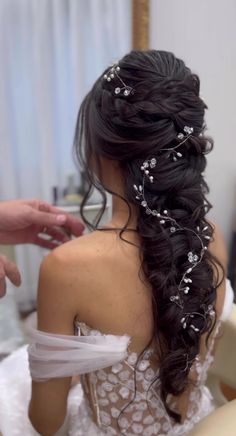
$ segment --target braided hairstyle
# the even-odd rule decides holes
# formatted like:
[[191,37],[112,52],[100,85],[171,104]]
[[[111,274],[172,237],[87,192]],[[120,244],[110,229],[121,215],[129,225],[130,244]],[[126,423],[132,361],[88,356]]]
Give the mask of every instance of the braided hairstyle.
[[[168,209],[171,215],[182,227],[194,230],[208,226],[208,235],[213,236],[213,228],[205,218],[211,206],[205,196],[209,191],[203,175],[206,165],[205,154],[213,148],[213,141],[204,134],[205,129],[204,116],[206,105],[199,95],[200,79],[179,59],[169,52],[152,50],[149,51],[132,51],[119,61],[120,75],[125,83],[135,90],[129,96],[115,95],[114,89],[120,84],[117,78],[107,83],[101,75],[85,98],[80,108],[75,135],[75,149],[88,176],[89,188],[82,205],[82,209],[95,185],[103,195],[104,205],[96,224],[97,225],[105,208],[105,196],[102,182],[94,178],[91,161],[103,157],[119,162],[125,180],[125,195],[123,199],[128,205],[137,204],[133,184],[142,184],[142,175],[140,167],[144,161],[154,156],[158,156],[158,164],[152,171],[154,182],[145,186],[145,195],[150,209]],[[140,239],[140,254],[142,269],[146,281],[152,289],[154,328],[153,337],[157,345],[160,371],[158,376],[161,395],[164,404],[169,415],[177,421],[181,422],[181,416],[169,407],[167,400],[169,394],[179,396],[187,388],[190,365],[186,365],[186,355],[189,363],[195,359],[200,350],[201,335],[207,332],[209,337],[215,323],[213,317],[196,317],[194,323],[200,332],[182,326],[183,309],[173,304],[170,300],[189,265],[187,256],[188,250],[198,253],[201,247],[194,233],[182,231],[168,234],[155,216],[145,214],[145,208],[137,207],[137,229]],[[221,264],[206,250],[203,259],[192,272],[191,292],[184,296],[184,313],[193,311],[205,315],[204,308],[210,304],[215,308],[216,296],[216,289],[219,285],[219,277],[216,273]],[[179,150],[184,156],[176,162],[166,158],[166,153],[160,153],[162,149],[176,146],[176,140],[178,133],[183,131],[184,126],[193,126],[194,132]]]

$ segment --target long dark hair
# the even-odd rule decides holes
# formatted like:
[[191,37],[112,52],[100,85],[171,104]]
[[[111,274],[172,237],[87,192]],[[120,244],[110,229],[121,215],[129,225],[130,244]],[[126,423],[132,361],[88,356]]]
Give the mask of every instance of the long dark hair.
[[[133,184],[142,184],[142,175],[140,168],[142,162],[151,157],[158,156],[158,164],[153,172],[154,182],[146,187],[146,198],[151,209],[168,209],[172,217],[183,227],[193,229],[209,226],[208,235],[213,236],[213,228],[205,218],[211,206],[205,195],[209,192],[203,176],[206,165],[206,153],[212,149],[213,141],[205,135],[204,116],[206,105],[199,95],[200,79],[179,59],[169,52],[152,50],[149,51],[132,51],[119,61],[120,74],[124,83],[133,88],[135,92],[127,97],[114,94],[115,87],[120,85],[117,77],[108,83],[101,75],[85,98],[80,108],[75,135],[75,148],[80,161],[87,173],[89,188],[82,205],[82,211],[94,186],[98,188],[102,195],[104,204],[95,226],[97,226],[104,210],[106,201],[105,188],[99,178],[94,177],[91,161],[95,159],[98,168],[101,156],[119,162],[125,181],[125,194],[123,199],[131,212],[130,204],[137,204]],[[188,232],[176,232],[170,235],[165,231],[156,218],[145,213],[145,208],[139,207],[137,229],[140,239],[140,254],[142,269],[146,280],[152,290],[154,329],[153,336],[158,346],[160,393],[167,411],[176,421],[180,422],[181,416],[168,407],[167,394],[178,396],[187,388],[190,365],[186,366],[186,356],[190,363],[195,359],[200,350],[201,334],[208,332],[208,338],[214,326],[215,320],[209,317],[205,323],[202,316],[194,320],[201,333],[190,329],[183,329],[181,323],[183,310],[170,301],[170,296],[174,294],[183,274],[188,268],[187,254],[189,250],[199,252],[199,240]],[[219,276],[215,272],[214,264],[221,265],[207,250],[203,259],[192,273],[191,293],[184,296],[184,311],[203,313],[203,308],[211,304],[215,308],[216,296],[216,289],[219,285]],[[183,132],[184,126],[194,127],[194,132],[181,148],[182,158],[175,162],[159,152],[163,149],[175,146],[178,133]]]

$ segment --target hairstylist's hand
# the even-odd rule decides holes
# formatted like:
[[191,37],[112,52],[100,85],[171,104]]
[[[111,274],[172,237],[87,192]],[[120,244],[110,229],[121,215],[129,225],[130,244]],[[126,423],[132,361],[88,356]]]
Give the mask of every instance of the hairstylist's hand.
[[21,278],[20,273],[16,265],[5,256],[4,256],[0,254],[0,298],[4,296],[6,292],[6,278],[7,278],[16,286],[20,286],[21,282]]
[[43,201],[37,200],[14,200],[12,201],[0,202],[0,244],[17,244],[32,243],[48,249],[53,249],[61,243],[66,242],[70,239],[71,235],[77,236],[81,236],[85,227],[78,219]]

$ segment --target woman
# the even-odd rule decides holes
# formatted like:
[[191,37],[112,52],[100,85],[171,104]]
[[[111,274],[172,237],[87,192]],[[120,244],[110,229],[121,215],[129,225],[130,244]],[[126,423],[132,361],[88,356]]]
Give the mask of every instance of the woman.
[[[113,212],[111,221],[104,227],[98,229],[99,218],[92,233],[61,246],[46,258],[41,267],[38,296],[38,330],[33,333],[29,353],[30,367],[33,380],[29,416],[34,427],[42,435],[52,435],[62,427],[61,434],[80,435],[184,435],[202,418],[215,407],[205,383],[207,371],[211,363],[214,343],[226,305],[232,303],[232,292],[225,282],[226,256],[224,243],[217,227],[208,221],[207,214],[211,207],[204,195],[209,191],[203,176],[206,165],[206,153],[212,149],[212,142],[205,134],[204,112],[207,107],[199,95],[199,80],[182,61],[169,52],[151,50],[145,52],[133,51],[104,72],[83,101],[79,114],[74,143],[80,159],[87,172],[90,188],[85,203],[94,185],[99,189],[105,202],[105,190],[113,195]],[[71,389],[72,376],[79,376],[82,383],[84,397],[82,405],[70,400],[67,412],[67,397],[78,385]]]

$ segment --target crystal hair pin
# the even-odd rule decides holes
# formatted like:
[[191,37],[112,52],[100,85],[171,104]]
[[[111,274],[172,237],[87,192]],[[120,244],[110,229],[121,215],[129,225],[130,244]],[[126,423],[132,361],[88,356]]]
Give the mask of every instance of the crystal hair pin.
[[103,76],[104,78],[107,82],[111,82],[112,80],[116,79],[120,82],[120,86],[115,87],[114,92],[116,96],[122,95],[126,97],[127,97],[132,93],[134,92],[134,89],[131,87],[125,84],[125,83],[120,76],[120,67],[118,63],[115,63],[107,73]]

